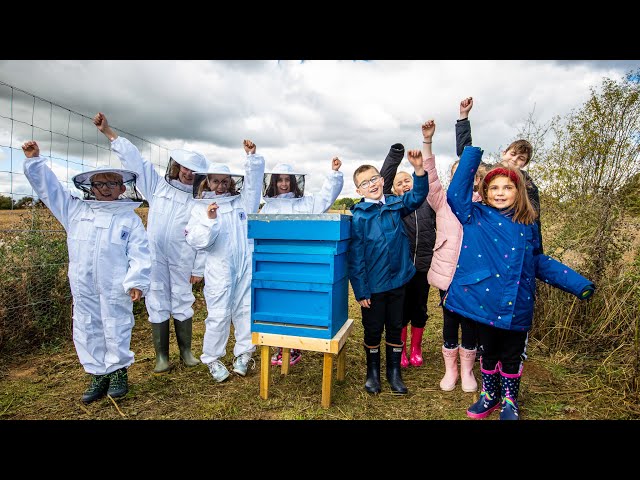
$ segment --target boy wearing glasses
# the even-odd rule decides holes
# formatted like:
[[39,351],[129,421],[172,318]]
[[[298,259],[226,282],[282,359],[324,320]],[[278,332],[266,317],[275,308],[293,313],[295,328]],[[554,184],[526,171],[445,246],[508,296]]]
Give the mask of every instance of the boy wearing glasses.
[[141,204],[135,185],[137,175],[131,171],[109,168],[80,173],[72,178],[75,186],[84,193],[84,199],[76,198],[65,190],[40,154],[39,145],[34,141],[27,141],[21,146],[25,155],[24,172],[33,189],[66,230],[69,259],[68,273],[73,301],[73,339],[77,354],[85,371],[91,375],[91,383],[82,396],[83,403],[90,403],[106,395],[116,398],[126,395],[128,391],[127,368],[134,363],[134,355],[130,348],[131,333],[134,325],[133,301],[139,301],[150,289],[151,259],[147,235],[141,220],[134,210]]
[[406,394],[408,390],[402,380],[400,364],[403,345],[401,338],[404,296],[404,286],[414,275],[416,271],[412,261],[409,244],[403,225],[402,218],[414,211],[423,204],[428,193],[428,178],[423,166],[421,150],[409,150],[407,154],[408,160],[414,167],[414,188],[401,196],[383,194],[384,179],[373,165],[363,165],[357,168],[353,176],[356,192],[364,198],[352,207],[351,237],[348,254],[349,277],[355,297],[361,307],[365,349],[367,361],[367,377],[364,389],[371,394],[381,393],[380,376],[380,346],[383,330],[385,330],[386,350],[386,376],[393,393]]

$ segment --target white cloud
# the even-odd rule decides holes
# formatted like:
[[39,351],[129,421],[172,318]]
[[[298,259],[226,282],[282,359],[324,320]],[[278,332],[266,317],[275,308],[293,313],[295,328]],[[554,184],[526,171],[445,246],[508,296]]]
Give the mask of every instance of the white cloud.
[[[336,155],[342,159],[345,184],[343,195],[356,196],[351,174],[361,163],[371,163],[380,167],[392,143],[401,142],[408,149],[421,147],[420,123],[434,117],[437,126],[433,150],[443,171],[455,158],[455,126],[460,99],[474,96],[474,107],[471,113],[474,143],[492,153],[506,146],[533,108],[541,122],[576,109],[588,98],[589,88],[598,85],[603,77],[618,78],[627,71],[640,67],[640,62],[554,61],[381,61],[363,62],[341,61],[181,61],[0,61],[0,81],[87,116],[103,111],[114,127],[169,148],[181,147],[202,152],[211,160],[224,162],[240,169],[245,158],[241,140],[250,138],[266,158],[267,168],[281,162],[290,163],[307,172],[307,193],[319,191],[332,157]],[[0,86],[0,110],[5,111],[7,87]],[[91,135],[91,124],[85,121],[77,124]]]

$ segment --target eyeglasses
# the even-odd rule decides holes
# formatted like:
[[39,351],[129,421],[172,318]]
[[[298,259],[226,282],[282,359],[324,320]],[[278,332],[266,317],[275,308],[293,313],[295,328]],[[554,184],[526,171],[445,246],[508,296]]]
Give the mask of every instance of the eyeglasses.
[[363,181],[363,182],[357,187],[361,189],[365,189],[369,187],[370,185],[378,183],[378,181],[382,178],[381,175],[375,175],[368,180]]
[[96,181],[98,182],[91,182],[91,186],[95,188],[100,189],[106,186],[111,189],[114,189],[119,186],[123,184],[122,182],[110,181],[106,182],[102,182]]

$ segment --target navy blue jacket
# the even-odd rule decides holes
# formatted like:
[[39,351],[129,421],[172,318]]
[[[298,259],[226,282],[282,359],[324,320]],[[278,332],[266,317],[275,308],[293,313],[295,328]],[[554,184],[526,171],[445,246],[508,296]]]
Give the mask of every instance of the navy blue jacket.
[[426,198],[429,188],[427,172],[422,176],[413,175],[414,188],[402,196],[385,195],[386,204],[380,205],[362,200],[351,207],[353,217],[351,224],[351,236],[348,253],[348,267],[349,277],[356,300],[371,299],[371,294],[388,291],[400,287],[408,282],[416,274],[402,218],[422,205]]
[[581,294],[587,289],[595,289],[593,283],[567,266],[541,253],[539,249],[538,227],[535,223],[525,224],[513,222],[508,212],[502,211],[483,203],[471,201],[475,173],[480,162],[483,152],[480,148],[467,146],[462,153],[459,166],[447,191],[447,201],[463,227],[463,239],[457,268],[444,301],[445,308],[478,322],[507,330],[528,331],[532,324],[536,281],[536,277],[555,287],[582,298]]

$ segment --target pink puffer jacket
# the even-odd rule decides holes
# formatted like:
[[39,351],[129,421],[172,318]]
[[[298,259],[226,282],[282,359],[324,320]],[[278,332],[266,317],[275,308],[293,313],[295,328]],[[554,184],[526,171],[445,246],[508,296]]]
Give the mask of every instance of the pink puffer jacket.
[[[455,273],[461,246],[463,231],[462,226],[453,213],[447,201],[446,193],[443,189],[436,170],[434,154],[424,159],[423,166],[428,173],[429,183],[429,192],[427,198],[428,203],[436,213],[436,237],[431,265],[427,276],[429,284],[443,290],[447,290]],[[474,191],[473,201],[480,201],[480,195]]]

